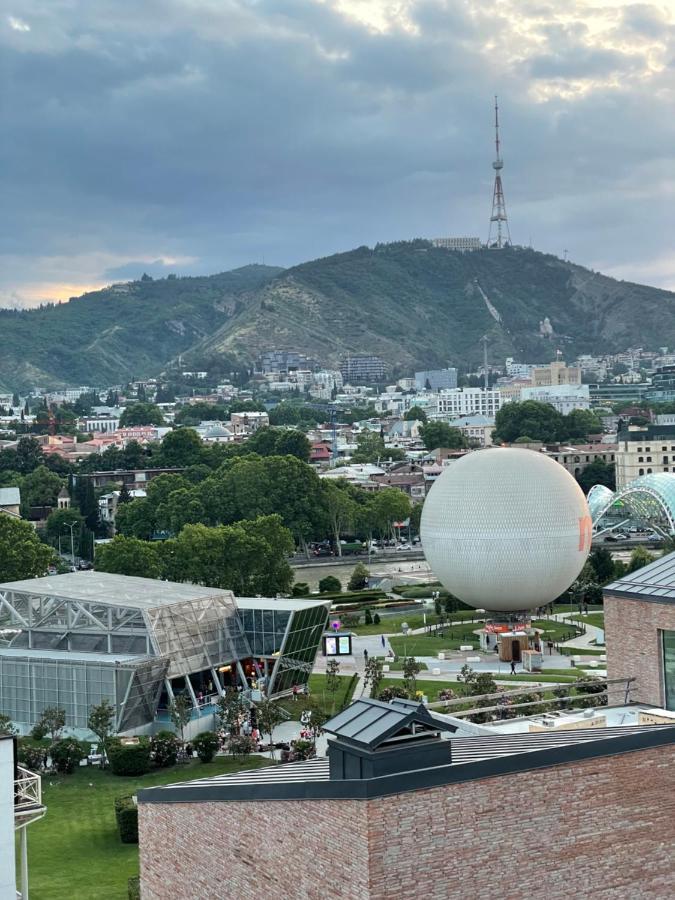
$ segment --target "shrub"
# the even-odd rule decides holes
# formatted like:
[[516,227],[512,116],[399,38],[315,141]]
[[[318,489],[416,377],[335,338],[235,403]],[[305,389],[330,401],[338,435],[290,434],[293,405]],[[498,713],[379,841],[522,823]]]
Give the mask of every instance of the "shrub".
[[383,702],[389,702],[393,699],[397,698],[408,699],[409,696],[406,690],[397,686],[383,688],[379,693],[377,699]]
[[140,776],[150,771],[151,759],[150,741],[145,737],[140,737],[138,744],[123,745],[119,739],[111,740],[107,749],[108,756],[112,773],[121,776]]
[[50,749],[50,753],[55,769],[62,774],[71,774],[82,759],[86,757],[87,753],[82,744],[74,738],[70,737],[58,740],[54,742]]
[[257,748],[252,738],[244,735],[234,735],[230,737],[228,746],[231,754],[236,757],[249,755],[251,753]]
[[306,596],[310,593],[309,584],[305,582],[296,582],[292,588],[292,597],[302,597]]
[[134,802],[131,795],[117,797],[114,802],[115,814],[121,842],[129,844],[138,843],[138,810],[137,806]]
[[366,608],[364,618],[364,624],[367,625],[372,625],[373,623],[373,618],[371,612],[369,608]]
[[153,736],[150,742],[150,748],[153,761],[156,767],[160,768],[172,766],[176,764],[178,752],[178,741],[174,733],[165,730],[159,732]]
[[198,734],[192,742],[193,746],[196,751],[199,758],[202,763],[208,763],[212,761],[219,747],[219,741],[217,735],[213,732],[209,731]]
[[320,593],[340,593],[342,590],[342,585],[339,579],[335,576],[329,575],[320,580],[318,585]]
[[46,748],[23,743],[25,742],[20,740],[18,750],[18,760],[21,765],[34,772],[39,772],[44,769],[46,764],[47,752]]
[[315,756],[316,754],[314,743],[310,740],[298,739],[292,743],[292,751],[293,761],[303,760],[307,760]]
[[128,878],[128,900],[140,900],[140,876],[136,876]]
[[369,572],[366,566],[362,563],[358,563],[355,567],[348,583],[348,591],[355,591],[367,587]]
[[378,625],[381,623],[381,619],[380,615],[376,612],[373,616],[373,624]]
[[47,735],[47,729],[45,725],[42,721],[38,720],[33,727],[30,733],[31,736],[34,740],[39,741],[43,740]]

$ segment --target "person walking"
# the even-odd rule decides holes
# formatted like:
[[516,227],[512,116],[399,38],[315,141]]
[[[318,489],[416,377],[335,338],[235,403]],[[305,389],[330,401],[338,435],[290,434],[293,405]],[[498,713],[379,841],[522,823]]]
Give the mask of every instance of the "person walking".
[[516,674],[516,661],[514,660],[512,660],[510,665],[511,667],[511,674]]
[[364,649],[363,653],[365,662],[367,665],[368,659],[368,653],[367,649]]

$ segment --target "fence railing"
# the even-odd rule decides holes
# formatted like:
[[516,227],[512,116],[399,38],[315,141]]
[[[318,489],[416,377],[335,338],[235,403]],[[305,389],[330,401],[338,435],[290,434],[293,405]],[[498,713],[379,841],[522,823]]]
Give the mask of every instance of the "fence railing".
[[20,815],[24,812],[32,811],[42,806],[41,777],[34,773],[20,766],[17,766],[17,777],[14,782],[15,814]]

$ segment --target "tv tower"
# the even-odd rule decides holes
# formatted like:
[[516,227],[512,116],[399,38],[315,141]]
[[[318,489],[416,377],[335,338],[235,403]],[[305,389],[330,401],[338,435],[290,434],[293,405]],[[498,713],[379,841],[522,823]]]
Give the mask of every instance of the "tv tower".
[[[503,167],[503,161],[500,154],[499,122],[498,113],[498,99],[495,95],[495,136],[496,158],[492,165],[495,171],[495,177],[493,193],[492,214],[490,220],[490,226],[487,246],[490,248],[501,249],[505,246],[510,244],[511,240],[507,216],[501,177],[501,171]],[[493,225],[496,225],[496,233],[493,238]]]

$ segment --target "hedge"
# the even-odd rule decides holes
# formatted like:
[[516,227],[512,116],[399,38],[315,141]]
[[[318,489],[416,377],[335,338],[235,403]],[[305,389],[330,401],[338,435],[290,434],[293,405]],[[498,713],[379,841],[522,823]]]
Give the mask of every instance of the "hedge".
[[128,900],[140,900],[140,876],[136,876],[128,878]]
[[129,844],[138,843],[138,811],[137,806],[134,802],[131,795],[117,797],[114,802],[115,815],[120,836],[121,842]]
[[150,743],[147,737],[141,736],[138,744],[124,745],[118,740],[111,740],[107,749],[107,753],[110,763],[111,772],[116,775],[125,776],[137,776],[145,774],[150,771],[151,763],[151,752]]

